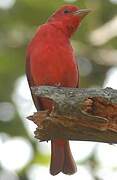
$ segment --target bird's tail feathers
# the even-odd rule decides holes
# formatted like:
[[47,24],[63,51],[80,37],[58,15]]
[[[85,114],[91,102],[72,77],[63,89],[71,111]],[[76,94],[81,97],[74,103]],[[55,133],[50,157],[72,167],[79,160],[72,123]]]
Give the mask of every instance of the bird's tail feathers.
[[69,141],[65,140],[52,140],[51,145],[51,159],[50,172],[52,175],[56,175],[60,172],[64,172],[62,173],[70,175],[73,174],[77,171],[77,168],[75,162],[71,153],[70,147],[69,145]]

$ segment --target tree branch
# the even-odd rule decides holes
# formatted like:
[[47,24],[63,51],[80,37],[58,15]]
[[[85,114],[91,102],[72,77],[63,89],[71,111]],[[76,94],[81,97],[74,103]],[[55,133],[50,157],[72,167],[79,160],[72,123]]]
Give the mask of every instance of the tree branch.
[[42,86],[38,87],[32,87],[32,93],[36,95],[36,96],[48,98],[54,101],[54,105],[50,114],[48,111],[40,111],[29,117],[28,118],[37,124],[37,128],[35,132],[35,137],[42,141],[46,141],[57,138],[62,138],[72,140],[93,141],[111,143],[117,143],[117,91],[110,88],[102,89],[93,89],[67,88],[63,88],[48,86]]

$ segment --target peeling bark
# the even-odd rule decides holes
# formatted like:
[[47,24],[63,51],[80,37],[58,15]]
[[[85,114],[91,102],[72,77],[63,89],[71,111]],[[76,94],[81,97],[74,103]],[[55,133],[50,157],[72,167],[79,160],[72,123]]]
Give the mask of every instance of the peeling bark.
[[32,93],[38,96],[48,98],[54,101],[53,109],[50,114],[47,110],[45,111],[40,111],[31,116],[27,118],[31,120],[38,126],[35,132],[35,137],[41,141],[47,141],[53,139],[60,138],[72,140],[87,141],[92,141],[110,143],[117,143],[117,91],[110,88],[102,89],[91,89],[69,88],[64,88],[44,86],[38,87],[32,87]]

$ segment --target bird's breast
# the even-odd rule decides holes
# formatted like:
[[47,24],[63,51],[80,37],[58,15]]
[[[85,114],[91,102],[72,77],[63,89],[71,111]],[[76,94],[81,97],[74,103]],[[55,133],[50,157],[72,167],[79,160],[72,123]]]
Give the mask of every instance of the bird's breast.
[[31,73],[33,78],[36,85],[53,85],[53,86],[58,84],[61,86],[77,87],[76,86],[78,82],[78,79],[77,64],[76,64],[74,56],[70,54],[70,52],[66,53],[68,52],[64,49],[63,50],[59,47],[53,47],[53,48],[48,46],[44,49],[35,53],[32,55],[31,66]]
[[60,31],[55,31],[55,28],[51,27],[50,26],[48,31],[46,27],[46,30],[42,28],[33,40],[31,44],[32,44],[30,52],[30,64],[31,74],[35,85],[49,85],[56,86],[57,84],[61,86],[70,87],[75,87],[77,86],[79,77],[78,76],[78,72],[77,65],[74,53],[68,38]]

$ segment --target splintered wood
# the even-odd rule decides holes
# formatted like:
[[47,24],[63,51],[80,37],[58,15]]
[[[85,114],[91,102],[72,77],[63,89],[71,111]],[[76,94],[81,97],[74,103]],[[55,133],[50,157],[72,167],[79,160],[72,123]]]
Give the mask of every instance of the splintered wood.
[[32,116],[27,118],[31,120],[38,126],[35,132],[35,137],[41,141],[47,141],[53,139],[60,138],[72,140],[89,141],[93,141],[109,143],[117,143],[117,91],[110,88],[102,89],[98,90],[90,89],[76,89],[48,87],[44,86],[45,87],[33,88],[32,92],[38,96],[45,97],[49,98],[54,101],[53,111],[50,114],[47,110],[45,111],[41,111],[37,112]]
[[[117,132],[117,104],[113,104],[106,99],[101,97],[95,97],[91,98],[87,98],[85,102],[84,103],[84,111],[87,113],[91,114],[91,115],[100,117],[105,120],[104,129],[105,130],[111,130]],[[100,127],[99,130],[101,130]]]

